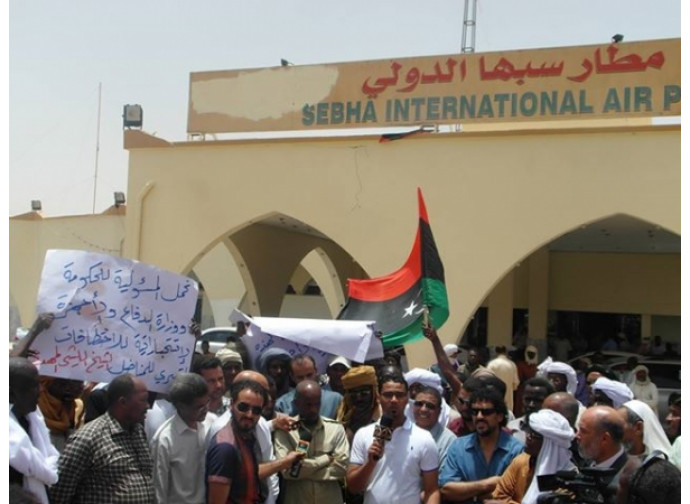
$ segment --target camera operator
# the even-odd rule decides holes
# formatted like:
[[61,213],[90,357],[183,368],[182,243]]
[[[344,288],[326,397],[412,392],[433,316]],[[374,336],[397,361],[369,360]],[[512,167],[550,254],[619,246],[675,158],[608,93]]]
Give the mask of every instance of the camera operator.
[[590,467],[600,469],[615,469],[615,474],[609,483],[606,493],[606,502],[616,502],[616,491],[622,470],[628,458],[623,447],[624,422],[616,410],[608,406],[594,406],[585,410],[580,419],[578,431],[576,435],[580,453],[584,458],[591,461]]

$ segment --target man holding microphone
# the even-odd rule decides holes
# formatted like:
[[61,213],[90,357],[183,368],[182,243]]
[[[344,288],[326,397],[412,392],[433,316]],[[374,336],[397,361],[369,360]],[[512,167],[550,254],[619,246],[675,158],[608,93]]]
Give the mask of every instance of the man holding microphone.
[[441,501],[438,486],[439,456],[434,440],[429,432],[418,427],[406,417],[404,413],[408,398],[408,386],[402,375],[397,376],[386,376],[379,385],[380,401],[383,413],[380,420],[358,430],[354,437],[346,479],[349,491],[353,493],[364,492],[364,504],[419,504],[421,494],[424,504],[437,504]]

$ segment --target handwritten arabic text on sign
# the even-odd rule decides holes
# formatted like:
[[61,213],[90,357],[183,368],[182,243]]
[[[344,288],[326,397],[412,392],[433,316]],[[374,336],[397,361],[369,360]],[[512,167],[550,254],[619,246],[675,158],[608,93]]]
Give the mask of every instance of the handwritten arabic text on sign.
[[608,45],[415,58],[322,65],[280,67],[265,69],[191,73],[188,132],[222,132],[394,126],[399,125],[544,120],[583,118],[666,116],[680,115],[680,39],[673,39]]
[[149,390],[163,392],[168,390],[176,374],[189,369],[195,341],[188,328],[196,306],[198,287],[191,279],[140,263],[97,253],[65,250],[49,250],[46,255],[38,301],[39,312],[55,312],[55,320],[49,330],[39,336],[33,346],[39,353],[41,374],[99,382],[110,382],[114,377],[126,373],[134,374],[144,380]]

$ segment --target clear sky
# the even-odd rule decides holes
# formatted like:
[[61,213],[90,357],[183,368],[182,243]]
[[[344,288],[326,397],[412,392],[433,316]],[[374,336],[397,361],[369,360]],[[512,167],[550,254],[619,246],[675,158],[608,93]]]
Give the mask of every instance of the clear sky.
[[[114,191],[126,191],[128,158],[122,147],[122,105],[140,103],[144,111],[144,130],[170,141],[185,140],[189,72],[275,66],[283,57],[296,64],[308,64],[460,53],[464,0],[349,0],[341,3],[322,0],[212,0],[197,2],[173,0],[119,0],[105,3],[91,0],[9,0],[9,214],[15,215],[29,211],[32,198],[42,200],[44,216],[91,213],[93,205],[99,82],[102,89],[96,213],[112,204]],[[476,52],[608,43],[614,33],[622,33],[627,41],[681,37],[681,0],[479,0],[477,13]]]

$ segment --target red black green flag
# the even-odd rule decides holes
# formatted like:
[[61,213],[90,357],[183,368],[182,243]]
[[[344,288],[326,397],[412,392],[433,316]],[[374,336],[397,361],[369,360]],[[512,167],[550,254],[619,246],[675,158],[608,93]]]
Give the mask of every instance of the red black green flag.
[[377,328],[383,335],[382,340],[383,346],[387,348],[412,342],[422,338],[422,324],[425,306],[429,311],[430,321],[435,328],[440,328],[449,316],[448,302],[444,276],[444,269],[431,230],[421,189],[418,189],[419,217],[419,225],[414,244],[406,263],[397,271],[382,277],[362,280],[356,279],[348,279],[348,301],[337,318],[347,320],[375,320]]

